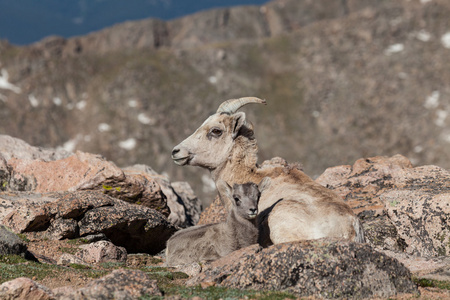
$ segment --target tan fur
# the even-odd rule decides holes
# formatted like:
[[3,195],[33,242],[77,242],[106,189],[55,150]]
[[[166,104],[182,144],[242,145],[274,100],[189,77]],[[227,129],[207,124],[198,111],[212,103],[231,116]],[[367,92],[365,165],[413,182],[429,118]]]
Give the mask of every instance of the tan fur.
[[[212,177],[217,182],[221,179],[230,185],[248,182],[258,183],[265,177],[270,177],[270,185],[262,192],[258,208],[261,215],[259,222],[260,230],[260,243],[266,245],[300,240],[333,237],[363,242],[364,234],[359,220],[354,214],[349,206],[335,193],[317,183],[297,168],[280,166],[257,168],[257,147],[256,140],[253,135],[253,129],[245,121],[245,113],[236,113],[232,115],[222,114],[212,115],[196,132],[174,148],[173,158],[177,162],[178,157],[185,155],[189,158],[181,163],[205,167],[211,170]],[[225,128],[222,135],[216,139],[205,140],[201,135],[219,124]]]

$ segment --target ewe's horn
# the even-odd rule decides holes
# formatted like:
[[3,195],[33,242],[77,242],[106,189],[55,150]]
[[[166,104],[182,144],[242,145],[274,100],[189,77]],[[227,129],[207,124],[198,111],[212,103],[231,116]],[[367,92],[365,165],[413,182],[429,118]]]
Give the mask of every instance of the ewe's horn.
[[217,111],[217,113],[221,113],[223,112],[232,114],[234,113],[243,106],[250,103],[255,103],[266,104],[266,100],[264,100],[254,97],[243,97],[243,98],[227,100],[220,105]]

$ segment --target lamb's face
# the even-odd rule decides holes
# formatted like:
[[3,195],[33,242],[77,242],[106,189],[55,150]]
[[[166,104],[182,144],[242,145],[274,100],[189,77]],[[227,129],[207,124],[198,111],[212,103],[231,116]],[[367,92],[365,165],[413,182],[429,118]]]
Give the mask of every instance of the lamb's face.
[[216,168],[227,161],[233,147],[235,138],[240,128],[245,123],[245,114],[241,112],[231,115],[224,113],[217,113],[211,116],[191,135],[174,148],[172,152],[172,158],[176,164],[183,165],[200,166],[212,170]]
[[253,219],[257,216],[258,210],[258,204],[260,196],[260,192],[257,185],[253,183],[246,183],[244,184],[234,184],[233,189],[232,196],[236,211],[238,214],[247,219]]

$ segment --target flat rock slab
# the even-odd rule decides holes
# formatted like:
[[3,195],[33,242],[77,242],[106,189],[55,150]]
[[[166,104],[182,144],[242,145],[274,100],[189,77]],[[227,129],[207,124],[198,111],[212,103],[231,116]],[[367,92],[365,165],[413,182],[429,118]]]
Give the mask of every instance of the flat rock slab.
[[[29,202],[19,200],[28,198],[28,194],[23,195],[19,193],[15,194],[8,193],[6,197],[0,193],[0,199],[10,207],[10,212],[0,222],[9,227],[16,233],[27,233],[30,237],[56,239],[75,238],[102,233],[116,245],[124,247],[130,253],[138,252],[155,254],[164,249],[166,240],[176,231],[175,227],[167,221],[164,215],[157,211],[148,207],[131,204],[96,191],[75,191],[77,192],[54,193],[44,195],[41,202],[33,194],[34,200]],[[21,204],[17,206],[16,200]]]
[[24,159],[13,157],[8,160],[6,169],[0,164],[0,169],[11,174],[0,175],[0,179],[3,190],[14,191],[28,191],[36,193],[43,193],[85,190],[94,190],[102,192],[114,197],[131,203],[135,203],[155,209],[168,216],[170,212],[167,206],[166,199],[159,185],[150,174],[144,172],[126,175],[123,171],[112,162],[105,159],[101,156],[78,151],[74,154],[62,159],[51,161]]
[[269,290],[277,290],[291,292],[299,296],[319,295],[328,298],[349,298],[388,297],[399,294],[409,293],[418,294],[417,286],[411,281],[411,272],[397,260],[374,250],[367,244],[361,244],[349,242],[341,242],[333,240],[317,240],[280,244],[264,248],[254,245],[237,251],[230,255],[212,263],[204,265],[201,273],[188,281],[188,285],[196,285],[205,282],[213,282],[220,286],[244,289]]

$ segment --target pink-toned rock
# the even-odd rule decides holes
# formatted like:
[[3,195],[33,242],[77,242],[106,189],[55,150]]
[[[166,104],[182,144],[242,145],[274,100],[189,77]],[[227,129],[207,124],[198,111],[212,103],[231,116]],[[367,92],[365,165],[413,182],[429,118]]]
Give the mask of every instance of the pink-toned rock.
[[161,296],[162,294],[158,287],[157,288],[156,280],[151,280],[146,273],[138,270],[129,270],[119,269],[99,279],[90,282],[84,287],[77,290],[63,289],[57,289],[59,299],[124,299],[139,299],[140,297]]
[[14,174],[19,174],[28,178],[32,178],[35,182],[34,192],[41,193],[61,191],[72,191],[80,189],[90,189],[103,183],[115,181],[123,181],[125,178],[123,171],[114,164],[105,160],[102,156],[77,151],[75,154],[63,159],[54,161],[45,161],[25,159],[11,158],[8,162],[12,169]]
[[106,262],[125,262],[127,259],[127,252],[125,248],[116,246],[112,243],[108,241],[100,241],[86,245],[80,245],[81,250],[76,253],[75,255],[87,263],[92,264]]
[[20,139],[16,138],[6,135],[0,135],[0,152],[4,157],[8,161],[13,157],[21,159],[33,160],[50,161],[63,159],[73,154],[61,148],[56,149],[37,147],[32,146]]
[[166,202],[166,198],[161,189],[160,185],[154,180],[152,176],[144,172],[138,173],[126,174],[112,162],[106,160],[101,156],[79,151],[70,156],[59,160],[49,161],[26,159],[17,158],[13,157],[9,159],[7,167],[11,170],[8,185],[8,190],[31,191],[37,193],[62,192],[66,191],[87,190],[92,190],[99,191],[119,199],[132,203],[134,203],[155,209],[168,216],[170,212]]
[[54,296],[51,290],[28,278],[21,277],[4,283],[0,285],[0,299],[7,300],[45,300],[54,299]]
[[449,224],[450,208],[450,172],[436,166],[427,166],[413,167],[408,159],[400,155],[396,155],[392,157],[376,157],[357,160],[353,166],[340,166],[327,169],[316,181],[340,194],[358,215],[363,220],[367,238],[371,244],[381,249],[399,251],[422,256],[431,256],[448,255],[450,251],[450,228]]

